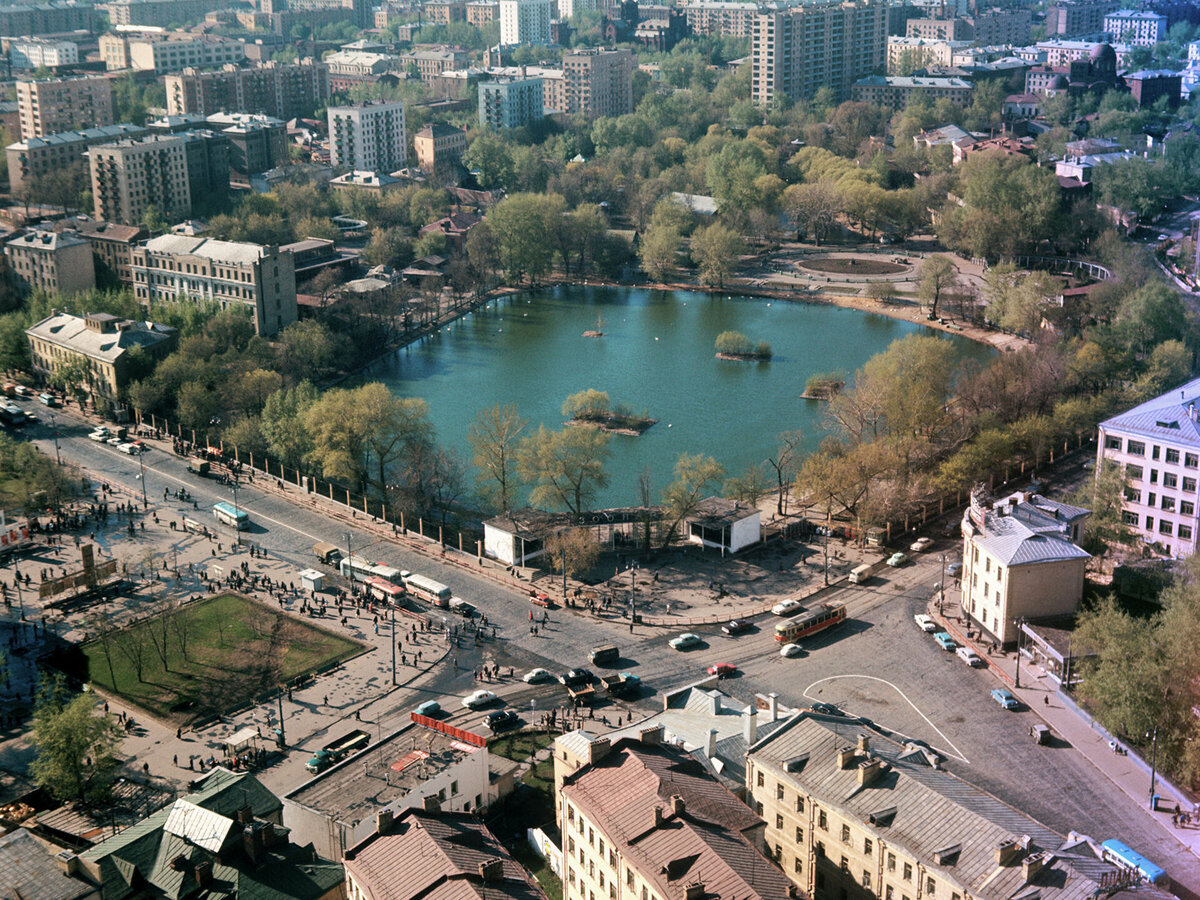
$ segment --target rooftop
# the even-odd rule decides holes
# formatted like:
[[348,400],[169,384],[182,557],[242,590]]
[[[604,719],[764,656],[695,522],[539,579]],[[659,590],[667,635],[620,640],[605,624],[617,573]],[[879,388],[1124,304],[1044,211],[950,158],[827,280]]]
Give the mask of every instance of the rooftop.
[[37,323],[26,330],[26,334],[99,360],[114,362],[134,346],[147,347],[156,345],[173,337],[176,329],[150,322],[131,322],[120,320],[113,331],[98,331],[88,327],[87,321],[83,318],[66,313],[56,313]]
[[760,515],[757,507],[735,500],[719,497],[709,497],[697,503],[693,512],[687,517],[689,522],[700,523],[715,527],[740,521]]
[[9,145],[8,149],[30,149],[78,143],[89,143],[108,140],[115,140],[125,137],[141,136],[147,133],[147,128],[130,124],[118,124],[31,138]]
[[967,89],[971,88],[971,83],[962,78],[954,77],[885,76],[868,76],[854,82],[854,86],[871,87],[871,86],[909,88],[960,88]]
[[6,242],[6,247],[40,250],[50,253],[73,246],[87,245],[87,241],[81,237],[70,232],[59,233],[45,230],[37,230],[27,232]]
[[1099,427],[1106,431],[1116,431],[1169,442],[1173,445],[1200,447],[1200,411],[1196,408],[1200,400],[1200,379],[1195,379],[1101,423]]
[[20,828],[0,838],[0,896],[7,900],[75,900],[93,895],[95,889],[90,885],[67,875],[49,851],[26,830]]
[[172,234],[166,234],[149,240],[143,247],[152,254],[171,255],[188,255],[211,259],[224,264],[249,265],[259,260],[263,253],[264,247],[258,244],[224,241],[214,239]]
[[1069,539],[1070,526],[1090,516],[1090,511],[1055,501],[1037,494],[1017,493],[994,503],[989,510],[973,493],[970,510],[965,515],[965,522],[977,530],[972,540],[1009,567],[1075,559],[1087,559],[1091,556]]

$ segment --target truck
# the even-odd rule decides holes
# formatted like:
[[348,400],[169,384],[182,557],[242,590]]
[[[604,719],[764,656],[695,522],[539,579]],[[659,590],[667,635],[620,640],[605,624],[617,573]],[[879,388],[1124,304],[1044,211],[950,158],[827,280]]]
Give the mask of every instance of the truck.
[[362,730],[353,730],[318,750],[305,766],[310,773],[317,774],[334,765],[352,753],[362,749],[369,743],[369,733]]
[[593,685],[589,683],[587,684],[580,684],[573,687],[568,687],[567,691],[570,699],[574,705],[590,704],[595,696],[595,689]]
[[328,542],[319,542],[313,545],[313,553],[320,562],[326,565],[336,565],[341,558],[341,550],[335,545]]
[[593,648],[590,653],[590,662],[595,665],[605,666],[616,665],[620,659],[620,653],[619,648],[615,645],[606,645]]
[[603,676],[600,681],[604,689],[613,697],[619,697],[638,690],[642,684],[639,676],[628,673],[621,673],[616,675]]
[[210,470],[210,463],[206,460],[195,457],[189,457],[187,467],[188,471],[201,477],[208,477]]

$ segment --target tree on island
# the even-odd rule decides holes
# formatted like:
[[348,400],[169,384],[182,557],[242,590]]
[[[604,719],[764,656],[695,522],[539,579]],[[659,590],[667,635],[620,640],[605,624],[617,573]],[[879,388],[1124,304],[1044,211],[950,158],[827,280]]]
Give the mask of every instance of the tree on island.
[[577,420],[595,422],[602,422],[612,415],[610,396],[605,392],[594,389],[587,389],[567,397],[562,407],[562,413],[570,420]]
[[717,353],[722,356],[746,359],[770,359],[773,355],[771,345],[766,342],[753,343],[745,335],[735,331],[726,331],[717,336],[715,347]]
[[32,741],[37,752],[30,768],[36,783],[61,800],[100,802],[107,799],[121,764],[118,753],[122,733],[114,715],[107,713],[97,714],[97,699],[87,694],[75,694],[69,689],[63,676],[58,675],[42,686],[34,709]]

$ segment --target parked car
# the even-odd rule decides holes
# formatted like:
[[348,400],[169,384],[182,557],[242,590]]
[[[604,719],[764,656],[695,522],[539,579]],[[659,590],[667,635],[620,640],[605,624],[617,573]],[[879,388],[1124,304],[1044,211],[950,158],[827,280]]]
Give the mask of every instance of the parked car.
[[439,702],[435,700],[427,700],[416,707],[413,711],[415,714],[423,716],[434,716],[441,712],[441,707]]
[[471,709],[477,709],[495,702],[497,695],[491,691],[485,690],[477,690],[462,700],[462,706]]
[[730,677],[737,672],[737,668],[733,664],[723,663],[718,663],[708,667],[707,674],[716,676],[720,679]]
[[123,438],[114,435],[107,438],[106,443],[113,446],[119,446],[125,442]]
[[793,643],[787,643],[781,647],[779,652],[781,656],[788,658],[800,656],[804,653],[803,649],[799,644]]
[[956,651],[957,645],[950,634],[946,632],[938,632],[933,635],[936,642],[946,651]]
[[137,455],[139,451],[135,445],[131,443],[125,442],[117,445],[118,450],[129,455]]
[[533,668],[521,678],[524,682],[530,684],[543,682],[548,680],[552,680],[554,676],[547,670],[543,668]]
[[933,546],[934,542],[932,538],[928,537],[921,537],[910,545],[910,551],[919,553],[924,551]]
[[1009,690],[1002,688],[994,688],[990,693],[993,700],[1007,710],[1014,710],[1018,709],[1020,704]]
[[953,578],[960,577],[963,567],[962,563],[953,563],[947,566],[946,571],[947,576]]
[[491,712],[485,717],[484,723],[487,728],[494,733],[513,727],[518,724],[519,718],[516,712],[507,709]]
[[583,669],[573,669],[558,677],[561,684],[569,688],[584,685],[591,684],[594,679],[592,674],[589,670]]
[[903,552],[895,552],[885,563],[890,567],[897,567],[901,566],[908,561],[909,558],[907,554]]
[[840,716],[844,715],[843,711],[838,707],[832,704],[821,702],[815,702],[811,705],[811,709],[816,712],[827,715]]
[[110,436],[106,429],[97,429],[91,432],[90,432],[88,436],[91,440],[102,443],[107,442]]
[[701,640],[699,636],[693,633],[685,633],[670,640],[669,645],[672,649],[679,650],[686,650],[697,646],[701,644]]
[[920,629],[927,633],[933,633],[937,630],[937,626],[930,616],[923,614],[915,614],[914,620]]
[[973,668],[983,667],[985,664],[984,660],[970,647],[963,646],[956,649],[956,655],[964,661],[969,666]]
[[744,633],[752,627],[749,621],[741,619],[734,619],[722,626],[721,631],[727,635],[733,636]]
[[785,616],[794,614],[803,611],[803,607],[801,603],[794,599],[786,599],[771,607],[771,613],[777,616]]

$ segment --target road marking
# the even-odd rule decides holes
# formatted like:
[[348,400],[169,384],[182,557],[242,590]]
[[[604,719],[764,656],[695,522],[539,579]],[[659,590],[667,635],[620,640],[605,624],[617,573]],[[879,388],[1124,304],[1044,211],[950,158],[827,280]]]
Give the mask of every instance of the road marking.
[[811,700],[819,699],[808,693],[811,689],[822,683],[836,680],[852,678],[871,680],[879,682],[889,686],[907,702],[912,708],[942,739],[953,751],[951,755],[965,764],[970,764],[968,760],[954,744],[907,696],[898,686],[891,682],[874,676],[848,674],[831,676],[811,683],[804,691],[804,696]]

